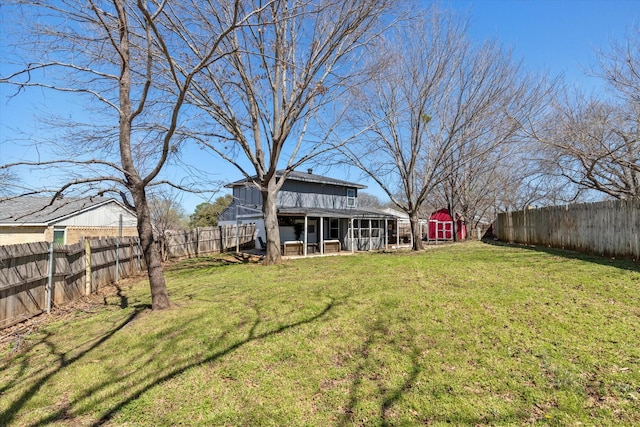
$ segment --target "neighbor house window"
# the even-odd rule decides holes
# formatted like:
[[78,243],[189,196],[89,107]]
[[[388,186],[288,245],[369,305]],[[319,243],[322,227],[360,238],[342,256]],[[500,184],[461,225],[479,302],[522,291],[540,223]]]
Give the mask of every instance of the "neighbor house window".
[[58,244],[65,244],[65,230],[63,229],[54,229],[53,238],[53,243]]
[[349,208],[355,207],[356,203],[355,202],[356,193],[355,189],[347,189],[347,207],[351,207]]

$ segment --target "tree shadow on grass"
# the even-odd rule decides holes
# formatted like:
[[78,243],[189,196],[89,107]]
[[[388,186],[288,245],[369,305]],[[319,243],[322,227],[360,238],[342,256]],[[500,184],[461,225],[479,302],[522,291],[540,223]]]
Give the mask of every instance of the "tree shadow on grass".
[[205,256],[176,261],[168,263],[165,267],[166,272],[169,272],[179,274],[184,271],[192,273],[194,269],[203,268],[209,269],[226,267],[228,266],[242,264],[259,264],[263,261],[264,256],[254,254],[246,252],[242,252],[238,253],[229,253],[217,254],[214,256]]
[[[394,422],[390,418],[390,412],[396,403],[402,398],[404,394],[410,391],[422,370],[419,359],[420,351],[414,343],[410,343],[409,357],[411,366],[407,371],[403,381],[395,387],[391,388],[387,387],[388,378],[379,377],[374,366],[369,366],[379,362],[371,353],[374,348],[380,346],[384,347],[388,344],[394,344],[394,340],[390,340],[387,344],[388,334],[385,322],[381,319],[377,319],[371,326],[367,333],[367,338],[359,350],[360,361],[353,374],[349,395],[349,399],[338,425],[343,426],[353,425],[359,421],[354,419],[354,415],[360,403],[358,399],[359,390],[364,386],[363,382],[367,380],[376,382],[380,402],[379,415],[379,425],[388,426]],[[398,353],[404,353],[399,344],[396,344]],[[410,331],[408,336],[415,337],[415,331]],[[406,341],[401,344],[408,344]]]
[[[409,403],[402,407],[405,397],[410,403],[412,393],[417,393],[414,389],[420,377],[422,382],[429,382],[429,378],[424,376],[424,371],[430,369],[421,358],[425,347],[415,340],[420,335],[409,323],[400,319],[386,319],[379,317],[367,327],[366,338],[357,351],[358,361],[350,377],[351,381],[348,397],[343,413],[336,424],[342,427],[357,425],[375,425],[380,426],[403,425],[430,425],[434,423],[452,425],[525,425],[536,421],[532,414],[520,410],[516,407],[499,413],[479,410],[477,414],[447,413],[438,408],[437,396],[432,400],[434,408],[415,408]],[[388,372],[387,366],[397,365],[402,362],[403,369],[401,374],[396,373],[394,378],[386,378],[380,372]],[[366,421],[359,417],[359,410],[367,411],[367,404],[373,401],[378,401],[378,414],[362,413]],[[400,332],[387,329],[389,324],[398,324],[399,320],[404,330]],[[390,359],[389,354],[398,355]],[[427,388],[423,384],[421,393]],[[407,409],[413,414],[408,416]],[[425,400],[423,395],[419,402]],[[406,419],[399,419],[400,415]]]
[[[111,338],[115,334],[128,324],[136,319],[141,312],[148,307],[145,305],[141,305],[130,313],[126,318],[113,328],[108,331],[99,338],[92,344],[72,357],[67,358],[67,353],[59,352],[54,344],[48,340],[53,334],[47,333],[40,341],[50,349],[51,354],[57,355],[57,365],[39,379],[24,391],[0,416],[0,425],[9,425],[23,406],[34,396],[36,392],[54,376],[64,368],[79,360],[89,352],[99,347]],[[22,366],[21,372],[26,371],[26,366]],[[22,363],[26,363],[26,358]]]
[[507,247],[511,247],[545,253],[551,255],[568,259],[586,261],[601,265],[624,269],[636,272],[640,272],[640,262],[624,259],[617,259],[611,258],[568,250],[543,246],[526,245],[515,243],[510,243],[494,240],[483,240],[484,243],[495,246]]
[[[335,305],[335,300],[332,298],[322,309],[312,316],[258,333],[258,329],[262,322],[262,316],[258,307],[253,304],[254,319],[244,338],[224,348],[204,357],[186,358],[175,365],[173,360],[167,367],[149,371],[141,377],[132,378],[130,369],[118,375],[114,373],[110,378],[84,391],[71,399],[60,404],[60,408],[29,425],[42,426],[55,422],[71,420],[79,414],[74,412],[74,407],[85,406],[90,399],[98,393],[103,393],[110,387],[117,385],[116,390],[107,392],[106,400],[119,396],[123,396],[103,413],[101,417],[91,425],[99,426],[109,422],[127,405],[139,398],[147,392],[184,373],[190,369],[213,362],[251,342],[257,341],[318,320],[327,315]],[[14,421],[16,416],[29,400],[34,397],[35,393],[58,373],[104,343],[137,317],[140,311],[136,310],[129,316],[87,348],[71,358],[67,358],[65,353],[60,352],[49,342],[50,335],[45,336],[43,341],[58,358],[57,366],[34,383],[13,402],[6,412],[0,415],[0,425],[7,425]],[[141,343],[139,348],[126,349],[132,353],[131,362],[136,364],[139,372],[148,364],[157,363],[157,356],[168,351],[161,343],[150,347]],[[190,322],[197,320],[194,318],[186,322],[175,323],[162,332],[166,346],[176,344],[171,341],[181,335]],[[230,331],[225,331],[210,345],[216,347],[225,340]],[[235,329],[247,327],[247,322],[241,322]],[[132,379],[136,385],[131,387]]]
[[299,321],[284,325],[269,331],[258,334],[256,334],[256,330],[261,323],[259,309],[255,306],[256,317],[248,333],[246,338],[232,345],[205,358],[174,369],[155,379],[154,382],[141,388],[115,405],[102,416],[99,420],[92,424],[92,426],[100,426],[112,419],[119,411],[129,403],[137,399],[151,389],[179,375],[192,368],[213,362],[251,342],[264,339],[270,336],[279,334],[290,329],[311,323],[325,316],[331,311],[334,306],[334,300],[332,300],[318,313],[313,316]]

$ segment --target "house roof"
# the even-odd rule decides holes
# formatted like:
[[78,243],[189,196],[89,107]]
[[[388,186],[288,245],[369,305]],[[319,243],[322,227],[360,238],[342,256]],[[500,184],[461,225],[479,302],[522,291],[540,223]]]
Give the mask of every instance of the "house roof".
[[0,225],[25,226],[47,226],[83,212],[111,203],[115,203],[124,209],[135,214],[115,199],[109,198],[67,198],[57,199],[51,204],[51,197],[16,197],[0,199]]
[[[332,185],[356,188],[359,189],[365,189],[367,186],[360,184],[324,176],[315,174],[310,170],[306,172],[296,171],[288,172],[287,180],[306,182],[317,183],[327,185]],[[254,175],[253,177],[240,180],[228,184],[224,187],[229,188],[246,185],[256,178]],[[276,172],[276,177],[279,178],[283,175],[284,171],[280,170]]]
[[380,210],[372,208],[344,209],[315,208],[295,207],[287,207],[285,208],[278,208],[278,215],[313,216],[331,218],[368,218],[393,219],[394,217]]
[[382,211],[389,215],[393,216],[399,219],[404,219],[408,220],[409,219],[409,215],[402,211],[393,208],[387,207],[388,208],[383,208]]

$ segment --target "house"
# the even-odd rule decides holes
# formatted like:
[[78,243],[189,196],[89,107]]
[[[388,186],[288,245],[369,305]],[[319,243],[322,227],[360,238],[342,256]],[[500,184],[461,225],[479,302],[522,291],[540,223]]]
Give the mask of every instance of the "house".
[[[367,186],[315,174],[310,169],[306,172],[293,171],[289,174],[277,196],[276,202],[283,255],[306,255],[310,253],[324,253],[344,250],[353,251],[381,249],[394,242],[397,224],[394,216],[375,209],[358,207],[358,191]],[[262,197],[260,192],[250,179],[243,179],[226,185],[233,190],[233,203],[219,215],[219,224],[237,224],[249,222],[255,223],[257,232],[256,240],[264,242],[266,238],[262,209]],[[283,171],[278,171],[275,179],[280,179]]]
[[[382,211],[397,218],[398,230],[398,245],[404,244],[408,244],[412,245],[413,236],[412,235],[409,215],[405,212],[392,208],[389,207],[382,209]],[[428,220],[420,218],[417,220],[421,230],[421,235],[424,240],[428,226]]]
[[119,235],[126,236],[137,236],[137,222],[135,213],[116,200],[108,198],[58,198],[51,204],[51,198],[45,197],[8,197],[0,200],[0,245],[5,245],[44,241],[65,244],[77,243],[84,238],[115,237]]

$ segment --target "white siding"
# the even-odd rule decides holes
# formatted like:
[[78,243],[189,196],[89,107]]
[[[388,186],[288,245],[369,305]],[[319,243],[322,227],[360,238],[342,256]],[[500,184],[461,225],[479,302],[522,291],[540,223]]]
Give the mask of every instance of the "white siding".
[[136,217],[116,203],[109,203],[71,217],[59,222],[55,223],[56,226],[72,226],[95,227],[119,227],[119,215],[122,214],[123,222],[123,227],[136,227]]

